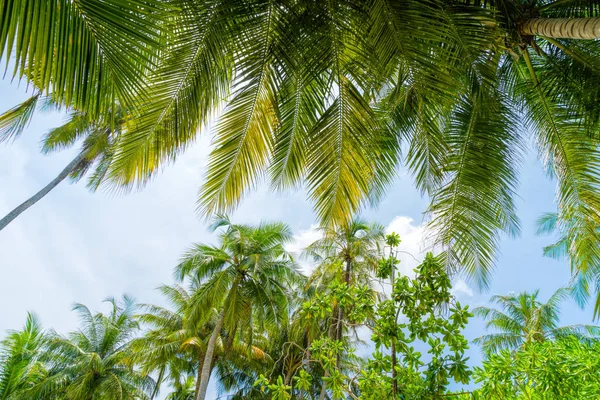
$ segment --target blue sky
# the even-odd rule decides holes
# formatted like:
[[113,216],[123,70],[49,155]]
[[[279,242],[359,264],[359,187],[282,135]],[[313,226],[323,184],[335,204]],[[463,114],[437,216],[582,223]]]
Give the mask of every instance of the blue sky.
[[[171,272],[179,257],[192,243],[213,240],[195,210],[197,191],[204,173],[211,137],[204,136],[142,191],[126,195],[116,195],[102,192],[90,193],[83,182],[72,184],[65,182],[0,233],[0,333],[21,327],[28,310],[37,313],[45,325],[63,333],[76,328],[77,319],[70,309],[74,302],[84,303],[94,310],[104,310],[101,301],[108,296],[132,295],[140,302],[162,302],[155,289],[159,284],[172,282]],[[539,289],[544,300],[555,290],[569,281],[569,267],[565,261],[560,262],[543,257],[541,248],[551,242],[551,238],[535,236],[535,220],[544,212],[554,210],[554,185],[545,175],[533,151],[527,157],[521,170],[518,209],[522,224],[522,235],[516,239],[503,238],[492,284],[488,293],[479,293],[461,281],[456,283],[458,299],[473,306],[485,304],[491,295]],[[0,144],[0,214],[4,215],[51,180],[74,156],[74,152],[68,151],[50,155],[40,155],[39,139],[49,129],[62,123],[64,116],[58,113],[38,113],[20,139],[12,143]],[[402,173],[377,209],[366,210],[362,215],[394,229],[403,236],[402,248],[418,255],[421,249],[423,213],[427,203],[413,187],[411,177]],[[232,216],[233,221],[254,223],[264,219],[286,221],[297,234],[297,249],[315,237],[313,213],[302,192],[281,195],[271,193],[263,188],[248,196],[242,205]],[[27,98],[25,86],[0,80],[0,112],[4,111]],[[562,324],[591,323],[591,310],[581,310],[573,303],[564,303]],[[482,322],[472,319],[465,336],[472,339],[484,333]],[[415,266],[413,260],[404,259],[401,269],[407,271]],[[474,361],[479,360],[479,349],[473,348],[471,356]]]

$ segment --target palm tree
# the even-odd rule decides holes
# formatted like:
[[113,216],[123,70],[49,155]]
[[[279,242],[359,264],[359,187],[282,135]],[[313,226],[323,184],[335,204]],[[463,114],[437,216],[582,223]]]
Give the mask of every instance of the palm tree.
[[[379,246],[384,238],[383,226],[376,224],[371,224],[361,219],[354,219],[347,224],[338,228],[321,227],[322,238],[309,245],[305,250],[305,255],[319,263],[313,274],[312,281],[318,280],[318,284],[328,283],[337,279],[347,285],[362,285],[371,286],[370,278],[377,268],[379,260]],[[334,322],[335,340],[341,340],[343,331],[344,311],[342,307],[337,307]]]
[[572,275],[570,286],[572,289],[573,297],[581,307],[586,305],[593,291],[596,295],[596,300],[593,307],[595,320],[600,316],[600,288],[597,284],[600,280],[600,249],[597,244],[600,240],[600,229],[589,226],[588,236],[597,238],[596,242],[592,241],[585,242],[585,246],[572,247],[576,243],[581,221],[576,215],[567,215],[562,218],[556,213],[545,213],[538,220],[538,234],[546,234],[555,233],[559,236],[557,242],[544,247],[544,255],[556,259],[568,258],[570,264]]
[[[86,174],[90,173],[88,187],[95,192],[101,185],[112,158],[112,144],[120,133],[123,122],[123,113],[119,107],[114,107],[104,117],[102,124],[90,119],[87,114],[79,112],[71,112],[67,122],[61,126],[50,130],[42,139],[42,152],[49,153],[73,146],[77,142],[83,139],[81,147],[74,159],[66,165],[54,179],[31,197],[12,210],[4,217],[0,219],[0,231],[21,214],[44,197],[68,177],[75,181],[82,179]],[[20,136],[30,120],[39,101],[39,93],[0,116],[0,142],[12,140]],[[44,107],[55,106],[51,100],[47,100]]]
[[[524,144],[533,136],[545,166],[556,178],[559,218],[577,218],[571,256],[591,248],[599,215],[598,167],[600,160],[597,137],[600,109],[599,41],[600,10],[595,0],[426,0],[319,1],[255,0],[176,0],[168,3],[155,0],[49,0],[1,0],[0,58],[15,53],[15,74],[29,80],[40,91],[51,92],[58,102],[99,117],[116,99],[129,113],[126,132],[118,138],[114,159],[105,178],[116,185],[142,184],[158,172],[160,163],[173,161],[222,107],[206,181],[199,199],[203,212],[214,213],[229,211],[267,174],[275,189],[304,185],[321,221],[343,225],[366,203],[383,195],[402,158],[415,177],[416,185],[431,198],[430,214],[437,240],[467,272],[485,286],[494,263],[496,246],[501,233],[516,234],[520,225],[513,201]],[[42,16],[48,17],[48,24],[37,24]]]
[[222,330],[226,331],[231,345],[242,336],[248,345],[252,344],[254,330],[258,327],[264,328],[268,326],[274,327],[286,323],[288,316],[288,307],[289,285],[298,281],[299,276],[294,262],[283,246],[292,239],[292,233],[287,225],[280,223],[263,223],[256,227],[233,224],[226,218],[219,218],[211,229],[226,228],[219,236],[219,246],[197,244],[186,253],[176,270],[176,276],[181,280],[189,275],[202,283],[193,296],[193,307],[190,313],[190,319],[197,321],[204,321],[216,316],[217,321],[207,343],[201,370],[200,385],[196,400],[205,399],[212,370],[217,342]]
[[532,293],[524,292],[517,294],[510,294],[506,296],[493,296],[490,301],[500,306],[501,310],[485,307],[478,307],[473,310],[475,314],[487,320],[486,327],[491,328],[500,332],[484,335],[474,340],[475,343],[481,345],[486,352],[496,352],[502,349],[510,349],[515,350],[532,342],[539,342],[547,340],[553,340],[567,336],[575,336],[581,340],[596,339],[600,333],[600,327],[588,325],[581,325],[559,326],[561,302],[571,295],[571,289],[560,288],[544,304],[538,300],[539,289]]
[[48,371],[45,377],[26,391],[22,398],[40,399],[62,397],[72,400],[111,399],[144,400],[149,398],[155,384],[149,376],[140,372],[132,367],[132,352],[129,345],[133,335],[139,331],[138,323],[134,317],[135,305],[132,299],[124,295],[122,303],[112,299],[107,300],[111,306],[111,311],[107,315],[100,313],[93,314],[85,305],[77,304],[73,309],[79,313],[82,325],[79,330],[70,334],[66,337],[53,333],[49,339],[43,359]]
[[[181,382],[179,377],[198,371],[198,382],[202,363],[204,359],[202,342],[210,333],[208,325],[198,327],[190,323],[186,317],[191,307],[191,300],[192,296],[184,287],[177,285],[164,285],[158,288],[161,293],[173,307],[173,309],[148,304],[143,306],[144,312],[138,316],[139,320],[150,329],[141,337],[132,340],[132,348],[137,362],[142,366],[142,370],[146,373],[157,372],[158,376],[155,389],[150,397],[154,399],[163,383],[168,378],[175,386]],[[192,391],[192,396],[196,395]]]
[[166,400],[195,400],[195,394],[194,389],[196,379],[192,376],[185,376],[184,374],[183,379],[174,382],[173,387],[174,391],[173,391],[167,395]]
[[40,356],[45,340],[45,334],[38,319],[32,314],[28,313],[26,322],[22,330],[10,332],[0,345],[0,399],[4,400],[9,399],[16,399],[20,393],[26,390],[32,385],[36,384],[43,376],[44,368],[40,361]]
[[[149,304],[143,306],[144,312],[138,316],[139,320],[149,328],[144,335],[132,341],[132,348],[135,355],[136,363],[142,366],[142,371],[146,373],[156,373],[158,377],[157,384],[150,398],[155,398],[164,382],[169,381],[175,386],[183,384],[181,377],[196,374],[195,387],[191,395],[196,398],[199,388],[207,341],[216,324],[216,318],[206,321],[191,320],[190,315],[194,305],[192,298],[200,285],[198,281],[192,280],[189,284],[189,290],[179,285],[162,285],[159,290],[173,308],[167,308]],[[218,337],[213,365],[219,375],[224,376],[230,372],[232,364],[243,364],[243,368],[248,369],[255,364],[264,364],[268,357],[256,344],[249,346],[244,343],[237,345],[229,345],[225,349],[223,344],[231,342],[229,337]]]
[[[370,224],[360,219],[354,219],[348,223],[338,228],[332,227],[321,227],[322,238],[309,245],[305,250],[305,255],[313,258],[319,265],[312,274],[311,281],[322,287],[336,281],[342,282],[348,287],[355,285],[371,286],[370,276],[377,269],[378,263],[379,246],[384,237],[383,226],[376,224]],[[329,329],[329,335],[332,340],[343,341],[346,324],[345,311],[341,305],[335,304],[332,311],[332,317]],[[325,399],[327,387],[325,380],[323,381],[320,399]],[[336,358],[336,368],[341,369],[342,354],[338,354]]]

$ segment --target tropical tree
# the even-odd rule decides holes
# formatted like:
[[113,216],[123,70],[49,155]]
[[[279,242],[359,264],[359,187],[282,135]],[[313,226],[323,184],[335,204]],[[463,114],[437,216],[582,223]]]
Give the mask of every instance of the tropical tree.
[[[538,220],[538,234],[549,234],[553,233],[558,235],[558,240],[552,244],[544,247],[544,255],[556,259],[568,258],[570,264],[572,275],[570,286],[572,290],[573,297],[582,308],[586,305],[592,293],[596,293],[596,298],[593,309],[595,320],[600,316],[600,291],[598,291],[600,280],[600,268],[596,267],[600,265],[600,253],[593,242],[587,242],[588,248],[584,251],[580,251],[576,254],[572,252],[572,244],[577,242],[576,236],[580,222],[574,214],[560,219],[558,213],[545,213]],[[600,242],[600,229],[590,227],[589,236],[597,235]]]
[[524,144],[533,136],[545,166],[556,177],[559,219],[576,218],[569,254],[574,257],[596,250],[599,203],[597,130],[600,119],[599,42],[600,10],[595,0],[456,0],[363,1],[211,0],[205,1],[105,0],[1,0],[0,58],[15,56],[14,74],[28,80],[38,91],[50,93],[58,102],[99,117],[117,101],[131,114],[105,178],[116,185],[143,184],[193,142],[200,130],[223,105],[206,179],[199,199],[201,209],[210,214],[230,210],[267,174],[275,188],[284,189],[304,185],[321,221],[345,224],[366,202],[379,199],[389,184],[401,159],[400,149],[407,148],[405,161],[420,189],[431,196],[430,212],[438,244],[449,250],[449,261],[457,262],[483,285],[487,284],[500,234],[517,234],[519,223],[513,201]]
[[193,305],[189,315],[193,320],[204,321],[216,315],[216,323],[207,343],[201,370],[200,385],[196,400],[205,399],[214,361],[215,352],[221,331],[225,330],[231,346],[242,337],[249,346],[253,341],[254,331],[257,326],[262,330],[269,326],[273,327],[287,323],[289,309],[288,304],[289,286],[300,279],[295,263],[285,249],[285,245],[292,239],[292,233],[287,225],[280,223],[265,223],[255,226],[233,224],[226,218],[220,218],[213,224],[212,229],[224,228],[219,237],[219,246],[199,244],[193,246],[185,255],[176,270],[176,276],[181,280],[190,275],[202,283],[192,298]]
[[488,355],[481,367],[476,367],[474,373],[475,381],[481,385],[468,399],[473,400],[483,399],[500,400],[510,400],[531,399],[540,400],[567,399],[572,400],[597,398],[600,394],[600,377],[598,373],[600,366],[600,361],[597,356],[600,346],[598,342],[583,342],[572,336],[568,336],[555,341],[536,342],[524,348],[512,352],[507,349]]
[[173,385],[175,391],[173,391],[167,395],[166,400],[195,400],[195,394],[194,389],[196,379],[192,376],[186,376],[184,375],[182,381],[175,381]]
[[[309,257],[318,263],[311,280],[327,285],[336,280],[349,287],[353,285],[360,285],[371,286],[371,277],[377,269],[379,261],[379,243],[384,240],[383,226],[369,223],[364,220],[356,218],[341,227],[320,227],[322,237],[308,246],[305,250],[305,256]],[[335,333],[332,339],[337,340],[342,340],[344,325],[344,307],[335,307],[332,327]]]
[[131,298],[124,296],[121,303],[114,299],[107,300],[111,307],[109,314],[93,313],[83,304],[76,304],[74,308],[80,315],[81,325],[78,331],[70,333],[67,337],[51,332],[43,357],[47,372],[41,381],[37,382],[21,395],[23,399],[47,399],[62,398],[70,400],[109,399],[119,399],[138,400],[149,399],[155,384],[151,377],[131,367],[133,353],[129,345],[133,335],[137,333],[139,328],[134,316],[135,304]]
[[[186,387],[186,381],[182,381],[181,377],[197,371],[198,377],[195,389],[197,392],[199,381],[199,376],[204,358],[203,342],[210,333],[208,324],[199,327],[188,322],[187,315],[191,307],[191,301],[192,295],[184,287],[177,285],[163,285],[158,289],[173,308],[169,308],[148,304],[142,306],[143,312],[136,317],[148,328],[144,335],[131,341],[136,362],[142,366],[142,370],[147,373],[156,373],[158,377],[155,389],[150,398],[155,398],[163,383],[168,380],[176,387],[182,384],[181,391]],[[192,391],[192,397],[196,393]]]
[[538,299],[539,289],[531,293],[525,292],[503,296],[493,296],[490,301],[500,306],[501,310],[487,307],[476,307],[473,312],[487,321],[486,327],[499,331],[479,337],[473,341],[477,344],[481,344],[486,353],[492,353],[504,349],[515,350],[534,342],[543,342],[547,340],[554,340],[569,336],[575,337],[579,340],[596,339],[600,333],[600,327],[588,325],[578,325],[560,326],[560,304],[571,295],[571,289],[560,288],[544,304]]
[[[322,390],[319,398],[344,399],[431,399],[459,396],[448,391],[451,379],[457,383],[468,384],[471,373],[467,366],[468,358],[464,355],[468,342],[461,333],[472,315],[466,307],[462,307],[451,294],[451,282],[446,272],[442,257],[434,257],[430,252],[415,270],[415,278],[400,277],[393,283],[392,296],[377,303],[369,296],[361,296],[359,291],[354,292],[352,313],[364,313],[369,309],[374,316],[366,325],[371,329],[372,335],[371,339],[376,349],[363,359],[359,359],[353,354],[355,349],[346,342],[340,343],[324,334],[307,348],[311,356],[301,364],[292,352],[290,359],[299,364],[290,375],[261,375],[255,384],[268,393],[272,399],[317,398],[313,393],[315,380],[313,365],[322,365],[320,380],[327,383],[327,391]],[[314,308],[326,313],[336,295],[335,291],[323,301],[314,303]],[[383,351],[390,348],[395,339],[400,356],[396,365],[392,365],[392,355],[385,355]],[[339,368],[336,359],[339,353],[350,354],[351,368]],[[427,357],[422,357],[420,350],[427,347]],[[397,319],[400,314],[406,318],[399,324]],[[396,368],[397,374],[392,374],[391,368]],[[393,386],[393,380],[397,380],[399,385]]]
[[45,334],[39,321],[34,315],[29,313],[25,325],[21,330],[9,332],[6,338],[0,343],[0,399],[16,399],[23,392],[35,384],[43,377],[44,371],[40,358],[45,341]]
[[[205,356],[207,342],[217,322],[215,316],[208,321],[192,319],[190,315],[194,308],[193,298],[201,283],[196,280],[190,280],[187,291],[182,285],[163,285],[158,289],[172,307],[168,308],[150,304],[143,305],[144,312],[136,317],[149,329],[142,336],[133,340],[131,345],[135,356],[135,362],[142,367],[144,373],[155,373],[158,377],[157,384],[150,398],[155,398],[164,383],[168,383],[186,393],[188,375],[195,375],[195,385],[191,394],[192,398],[196,397],[200,386],[202,367]],[[230,344],[232,338],[220,336],[215,349],[213,367],[219,377],[220,384],[228,391],[233,390],[238,381],[230,379],[231,384],[227,384],[226,379],[237,374],[238,378],[245,371],[249,377],[252,373],[252,368],[263,368],[269,359],[254,340],[254,344],[238,343]]]
[[[120,107],[113,107],[104,117],[104,121],[100,123],[91,119],[87,114],[75,111],[70,113],[67,122],[61,126],[50,130],[42,139],[42,151],[46,154],[74,146],[77,142],[82,141],[81,147],[72,161],[67,164],[54,179],[31,197],[12,210],[0,220],[0,231],[17,217],[44,197],[69,176],[74,182],[79,180],[92,170],[88,182],[88,187],[95,192],[101,185],[112,158],[111,146],[120,132],[123,124],[123,114]],[[0,143],[15,139],[20,136],[30,120],[39,101],[40,95],[35,95],[20,105],[8,111],[0,117]],[[52,101],[46,99],[45,109],[53,106]]]

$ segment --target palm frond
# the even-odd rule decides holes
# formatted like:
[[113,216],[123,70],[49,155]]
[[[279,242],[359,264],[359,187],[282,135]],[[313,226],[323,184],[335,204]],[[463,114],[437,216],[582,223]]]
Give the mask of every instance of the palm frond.
[[142,80],[160,48],[160,21],[166,9],[165,3],[153,0],[93,0],[89,1],[51,0],[42,2],[35,0],[5,0],[0,5],[0,57],[8,61],[14,55],[15,65],[13,75],[27,79],[40,91],[51,95],[57,103],[87,111],[95,118],[112,105],[117,97],[125,103],[130,104],[134,93],[141,90]]
[[0,143],[13,140],[19,137],[30,122],[36,108],[39,97],[39,95],[34,95],[20,104],[8,110],[0,116]]
[[520,229],[513,198],[517,179],[516,168],[520,162],[522,149],[515,123],[516,117],[497,88],[490,86],[489,75],[495,73],[487,68],[493,67],[484,64],[473,76],[471,91],[461,97],[447,129],[448,143],[451,149],[448,159],[447,174],[444,185],[434,194],[428,213],[433,217],[430,228],[438,243],[447,249],[451,249],[458,259],[464,273],[482,288],[487,288],[495,258],[495,252],[501,231],[515,236]]

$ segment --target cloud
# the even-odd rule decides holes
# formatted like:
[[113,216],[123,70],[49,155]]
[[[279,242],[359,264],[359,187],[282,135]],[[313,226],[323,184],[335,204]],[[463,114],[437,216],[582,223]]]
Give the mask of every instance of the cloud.
[[454,296],[458,298],[471,297],[474,295],[473,291],[463,279],[459,278],[453,283],[453,288],[452,286],[451,292]]
[[425,225],[416,224],[412,218],[404,216],[395,216],[386,227],[386,233],[390,233],[394,232],[398,234],[401,240],[398,257],[400,263],[397,268],[400,275],[414,277],[414,270],[419,264],[424,257],[426,248],[425,241]]
[[295,234],[292,242],[287,245],[286,249],[294,256],[296,261],[299,264],[301,272],[307,275],[311,273],[315,266],[310,260],[307,260],[302,257],[302,253],[305,248],[322,237],[322,232],[318,229],[318,225],[314,224],[307,229],[298,231],[300,233]]

